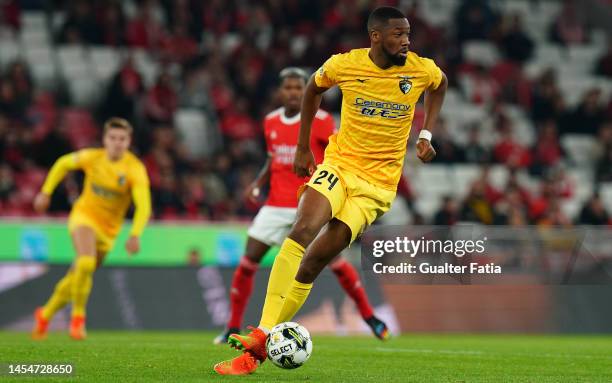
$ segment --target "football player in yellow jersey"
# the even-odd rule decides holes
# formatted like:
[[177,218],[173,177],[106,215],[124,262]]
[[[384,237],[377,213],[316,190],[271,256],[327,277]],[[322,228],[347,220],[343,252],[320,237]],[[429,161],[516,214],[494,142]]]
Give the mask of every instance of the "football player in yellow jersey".
[[[417,143],[416,154],[424,162],[432,161],[436,154],[430,143],[431,133],[442,105],[447,85],[446,77],[432,60],[420,57],[408,50],[410,27],[408,20],[398,9],[391,7],[379,7],[370,14],[367,25],[371,43],[370,47],[332,56],[310,79],[302,103],[301,125],[294,165],[295,172],[301,176],[312,176],[302,189],[296,220],[288,236],[283,243],[272,267],[260,324],[247,335],[231,335],[228,341],[233,347],[245,351],[241,356],[217,364],[214,368],[217,373],[240,375],[251,373],[266,359],[265,343],[269,330],[277,324],[290,320],[304,303],[316,278],[324,267],[379,217],[388,211],[395,196],[397,184],[400,178],[415,106],[421,94],[425,91],[425,122]],[[330,137],[323,163],[316,168],[309,142],[311,123],[320,104],[323,92],[337,84],[343,93],[340,131]]]
[[133,200],[135,207],[134,217],[129,238],[124,246],[129,254],[137,253],[140,247],[139,238],[151,214],[151,202],[148,177],[144,166],[137,157],[128,150],[131,142],[132,127],[126,120],[119,118],[112,118],[104,124],[103,142],[104,148],[80,150],[60,157],[53,166],[50,171],[40,193],[36,197],[34,203],[35,210],[42,213],[48,209],[52,192],[69,171],[80,169],[86,174],[82,192],[72,209],[68,221],[68,227],[77,256],[70,270],[57,284],[53,293],[45,305],[36,310],[34,328],[32,332],[33,339],[42,339],[46,337],[48,324],[54,314],[68,303],[72,303],[70,335],[73,339],[82,339],[86,337],[85,323],[87,302],[92,285],[93,273],[102,263],[107,253],[112,249],[114,241],[119,232],[128,208]]

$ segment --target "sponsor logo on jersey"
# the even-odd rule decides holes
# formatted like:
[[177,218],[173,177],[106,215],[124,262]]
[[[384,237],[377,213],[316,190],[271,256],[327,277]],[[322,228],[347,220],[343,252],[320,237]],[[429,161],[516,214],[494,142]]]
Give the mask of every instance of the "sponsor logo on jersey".
[[355,100],[355,105],[361,114],[370,117],[380,117],[393,119],[407,116],[410,109],[410,105],[385,101],[373,100],[367,100],[358,96]]
[[275,162],[285,165],[293,164],[294,159],[297,147],[296,145],[277,144],[273,144],[272,149],[273,157]]
[[109,189],[94,183],[91,184],[91,185],[93,193],[101,197],[106,198],[114,198],[118,197],[122,195],[122,193],[115,191]]

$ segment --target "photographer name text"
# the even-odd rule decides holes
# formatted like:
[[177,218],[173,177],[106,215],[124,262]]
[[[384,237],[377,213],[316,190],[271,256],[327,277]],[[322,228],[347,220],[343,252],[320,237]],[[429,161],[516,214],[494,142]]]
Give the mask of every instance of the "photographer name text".
[[397,265],[385,265],[381,263],[373,263],[373,269],[374,273],[379,274],[464,274],[468,273],[473,274],[502,274],[502,267],[493,263],[483,264],[473,262],[466,265],[458,265],[447,263],[433,265],[429,263],[425,262],[417,265],[404,262]]

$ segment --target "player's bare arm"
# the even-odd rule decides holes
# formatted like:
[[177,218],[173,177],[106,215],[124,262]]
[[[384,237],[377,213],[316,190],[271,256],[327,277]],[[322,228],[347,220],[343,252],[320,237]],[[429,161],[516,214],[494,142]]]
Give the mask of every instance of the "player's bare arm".
[[260,195],[261,188],[268,184],[270,177],[270,168],[272,160],[272,156],[268,155],[264,164],[257,177],[252,183],[248,185],[244,193],[244,198],[252,203],[257,203],[257,200]]
[[309,80],[303,97],[301,113],[301,122],[297,146],[294,163],[294,172],[299,176],[304,177],[312,175],[316,167],[314,156],[310,147],[310,139],[312,122],[320,106],[322,98],[322,94],[328,89],[326,88],[318,87],[315,82],[313,74]]
[[140,250],[140,244],[139,237],[135,236],[130,236],[126,242],[125,248],[129,255],[133,255],[139,252]]
[[45,212],[48,208],[50,204],[50,195],[47,194],[43,192],[39,192],[36,196],[33,203],[34,209],[37,213],[41,214]]
[[436,124],[446,91],[448,84],[447,76],[443,72],[441,82],[436,89],[430,89],[426,91],[424,103],[425,103],[425,117],[423,130],[429,132],[428,137],[420,136],[417,142],[417,157],[423,162],[430,162],[435,158],[436,153],[430,141],[431,137],[431,133]]

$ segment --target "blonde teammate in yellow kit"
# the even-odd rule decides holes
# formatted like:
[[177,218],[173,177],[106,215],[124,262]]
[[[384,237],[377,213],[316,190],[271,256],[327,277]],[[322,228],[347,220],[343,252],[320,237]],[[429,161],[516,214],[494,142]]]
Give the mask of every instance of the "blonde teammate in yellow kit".
[[125,245],[127,252],[131,254],[137,253],[140,248],[139,237],[142,233],[151,214],[151,203],[148,177],[144,166],[138,158],[128,150],[131,142],[132,127],[126,120],[119,118],[112,118],[104,124],[103,144],[105,148],[80,150],[60,157],[53,166],[50,171],[40,193],[36,197],[34,203],[35,210],[41,213],[47,210],[52,192],[69,171],[81,169],[85,174],[83,191],[73,207],[68,220],[68,227],[77,256],[70,270],[57,284],[53,293],[45,305],[36,310],[34,328],[31,335],[35,339],[42,339],[46,337],[48,324],[54,314],[68,303],[72,303],[70,335],[73,339],[85,339],[86,305],[92,285],[93,273],[102,263],[107,253],[112,249],[114,241],[119,232],[128,208],[133,200],[135,207],[135,211],[130,236]]
[[[277,324],[290,320],[304,303],[316,278],[324,266],[360,235],[364,230],[389,209],[394,198],[401,173],[415,106],[421,94],[425,91],[425,122],[417,143],[417,156],[424,162],[432,161],[436,154],[430,143],[431,133],[442,105],[447,85],[446,77],[433,61],[408,51],[410,26],[402,12],[392,7],[379,7],[370,14],[367,25],[371,43],[370,47],[332,56],[310,79],[303,99],[300,134],[293,168],[299,176],[313,175],[303,188],[295,222],[290,233],[283,243],[272,267],[260,324],[247,335],[231,335],[228,342],[245,353],[235,358],[214,365],[216,373],[226,375],[242,375],[252,373],[266,358],[265,344],[268,331]],[[340,131],[330,138],[323,163],[316,168],[309,142],[311,123],[321,101],[322,93],[336,84],[343,93]]]

